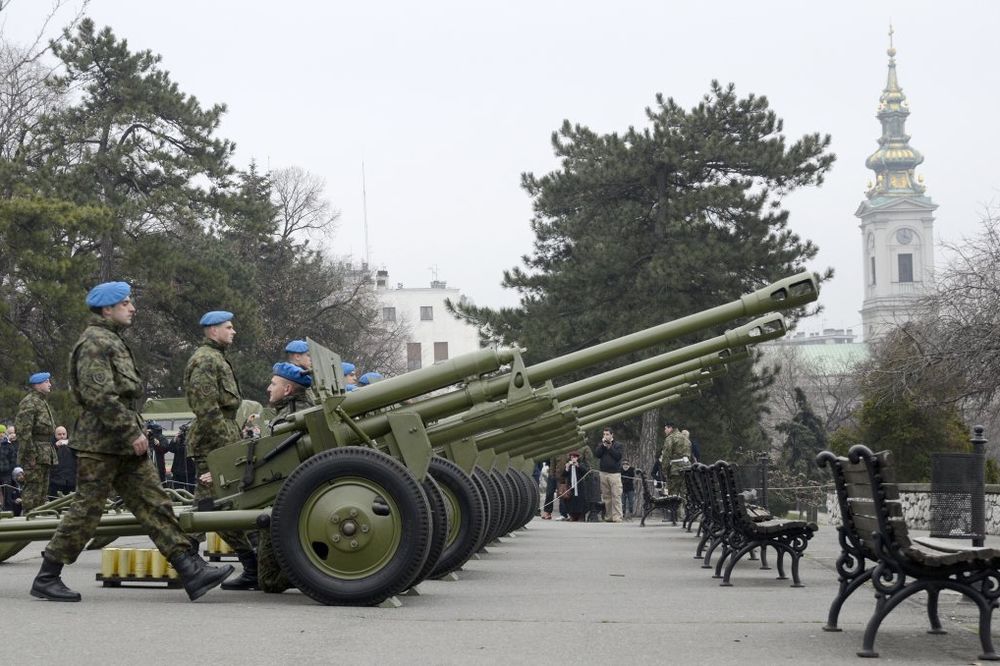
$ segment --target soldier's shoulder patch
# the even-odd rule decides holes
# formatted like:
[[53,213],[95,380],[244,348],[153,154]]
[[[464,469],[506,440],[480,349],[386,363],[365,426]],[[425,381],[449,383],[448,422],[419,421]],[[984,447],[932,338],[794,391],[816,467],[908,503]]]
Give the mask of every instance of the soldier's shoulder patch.
[[90,374],[90,378],[93,383],[98,384],[103,384],[107,381],[108,377],[107,373],[103,371],[95,371]]

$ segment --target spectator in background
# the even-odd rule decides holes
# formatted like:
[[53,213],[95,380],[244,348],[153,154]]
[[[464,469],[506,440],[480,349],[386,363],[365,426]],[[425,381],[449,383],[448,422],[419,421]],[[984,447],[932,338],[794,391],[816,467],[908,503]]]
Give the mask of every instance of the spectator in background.
[[607,522],[622,522],[623,517],[622,502],[622,496],[621,461],[623,457],[623,449],[621,444],[615,440],[611,428],[604,427],[601,442],[597,445],[595,453],[599,461],[600,491]]
[[169,441],[164,437],[162,425],[153,421],[146,421],[146,435],[149,446],[149,454],[155,465],[161,484],[166,481],[166,465],[165,456],[169,449]]
[[16,429],[10,425],[0,437],[0,508],[10,510],[12,500],[10,496],[13,490],[13,472],[16,466],[18,447],[16,440]]
[[69,446],[67,430],[65,426],[56,426],[54,440],[57,458],[57,464],[51,468],[48,492],[49,496],[56,496],[60,494],[66,494],[76,491],[76,472],[77,464],[75,451]]
[[571,451],[562,471],[562,477],[569,487],[566,495],[560,502],[564,504],[571,521],[577,522],[582,520],[586,515],[588,510],[588,497],[583,480],[589,469],[578,451]]
[[622,500],[623,512],[625,520],[631,519],[635,512],[635,470],[628,460],[623,460],[621,466],[622,470],[621,474],[622,486]]
[[190,424],[186,423],[180,426],[178,434],[169,445],[169,449],[174,455],[171,470],[173,485],[189,491],[193,490],[195,483],[195,465],[193,460],[187,456],[186,440]]
[[19,467],[15,467],[13,471],[13,477],[11,485],[11,491],[10,496],[11,504],[10,509],[15,516],[21,516],[23,511],[22,492],[22,488],[25,478],[25,474],[23,468]]
[[241,439],[256,439],[261,437],[261,429],[259,425],[259,414],[255,413],[251,413],[247,418],[241,429]]

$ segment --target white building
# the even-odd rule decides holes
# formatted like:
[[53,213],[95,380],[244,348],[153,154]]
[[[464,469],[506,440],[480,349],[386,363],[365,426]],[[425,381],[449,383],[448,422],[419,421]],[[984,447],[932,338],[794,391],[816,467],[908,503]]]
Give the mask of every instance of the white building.
[[445,299],[460,303],[467,300],[457,288],[448,288],[444,281],[431,281],[429,288],[405,288],[400,284],[390,287],[388,271],[379,269],[376,274],[376,294],[382,308],[382,320],[387,323],[396,322],[405,324],[409,331],[405,349],[407,370],[413,370],[471,352],[481,349],[477,328],[457,319],[446,310]]

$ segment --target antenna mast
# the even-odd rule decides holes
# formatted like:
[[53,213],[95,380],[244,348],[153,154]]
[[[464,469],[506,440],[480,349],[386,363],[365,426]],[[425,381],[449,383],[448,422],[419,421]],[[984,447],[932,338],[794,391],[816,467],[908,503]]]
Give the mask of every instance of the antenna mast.
[[363,205],[363,219],[364,241],[364,262],[366,270],[370,264],[369,247],[368,222],[367,213],[366,184],[364,161],[362,161],[362,183]]

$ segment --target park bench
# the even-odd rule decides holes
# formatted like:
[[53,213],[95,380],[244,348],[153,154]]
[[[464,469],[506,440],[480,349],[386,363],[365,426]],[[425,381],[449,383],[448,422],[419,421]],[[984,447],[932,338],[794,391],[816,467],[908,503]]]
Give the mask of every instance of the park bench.
[[931,634],[945,633],[938,618],[938,597],[942,588],[962,593],[979,608],[979,636],[982,649],[981,660],[1000,660],[993,647],[990,633],[992,613],[1000,597],[1000,549],[966,546],[949,541],[909,536],[900,501],[890,454],[886,451],[876,454],[863,445],[855,445],[850,451],[847,460],[823,451],[816,462],[831,466],[842,512],[842,524],[840,528],[841,556],[838,560],[838,573],[841,577],[840,588],[831,608],[826,629],[836,631],[837,616],[845,599],[865,581],[870,581],[875,589],[876,606],[865,630],[862,649],[857,654],[863,657],[878,657],[874,644],[881,622],[904,600],[921,591],[927,591],[927,611]]
[[684,499],[677,495],[655,496],[652,491],[651,485],[644,471],[637,468],[636,471],[642,491],[642,515],[639,526],[644,528],[647,517],[656,509],[663,509],[665,518],[669,518],[673,524],[677,525],[677,512]]
[[[685,514],[683,525],[687,532],[691,532],[694,521],[701,519],[703,509],[696,496],[696,491],[694,487],[694,478],[692,469],[688,468],[680,472],[682,480],[687,491],[684,499]],[[699,532],[701,528],[699,525]]]
[[[701,463],[694,463],[689,474],[691,496],[699,514],[699,532],[701,537],[696,548],[695,559],[703,559],[702,568],[712,568],[711,561],[713,552],[724,543],[727,532],[726,512],[717,475],[712,466]],[[772,519],[772,515],[763,507],[745,503],[748,517],[755,522],[759,522]],[[767,570],[766,553],[761,567]],[[756,559],[752,551],[749,559]]]
[[744,556],[751,555],[756,548],[760,549],[761,569],[767,569],[766,548],[771,546],[777,553],[778,580],[785,580],[784,559],[786,554],[791,558],[792,587],[802,587],[798,572],[800,559],[817,528],[815,523],[795,520],[767,519],[767,513],[749,505],[745,497],[736,484],[734,466],[724,461],[718,461],[710,468],[716,482],[712,487],[719,493],[724,531],[721,541],[723,549],[716,566],[715,577],[722,577],[721,586],[730,586],[732,573],[735,566]]

